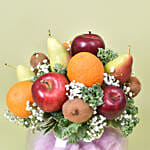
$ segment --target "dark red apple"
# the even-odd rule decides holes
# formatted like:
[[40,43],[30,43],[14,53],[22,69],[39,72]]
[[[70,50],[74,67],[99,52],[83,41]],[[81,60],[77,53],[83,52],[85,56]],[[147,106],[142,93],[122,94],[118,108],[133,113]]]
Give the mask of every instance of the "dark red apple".
[[52,73],[50,73],[43,75],[35,81],[32,87],[32,92],[33,98],[37,105],[45,112],[55,112],[61,109],[62,106],[67,99],[65,85],[69,83],[67,79],[62,75],[58,73],[50,72]]
[[94,34],[93,35],[90,31],[89,34],[86,34],[80,35],[76,37],[75,38],[72,43],[71,47],[71,51],[72,55],[74,55],[80,52],[89,52],[95,55],[97,55],[98,49],[98,48],[102,48],[105,49],[105,45],[103,39],[98,35]]
[[101,114],[107,118],[108,120],[112,120],[116,118],[121,115],[121,114],[124,110],[126,106],[126,97],[122,89],[118,87],[114,86],[105,86],[104,88],[103,86],[104,95],[102,99],[103,99],[104,103],[103,105],[98,108],[99,115],[100,114]]

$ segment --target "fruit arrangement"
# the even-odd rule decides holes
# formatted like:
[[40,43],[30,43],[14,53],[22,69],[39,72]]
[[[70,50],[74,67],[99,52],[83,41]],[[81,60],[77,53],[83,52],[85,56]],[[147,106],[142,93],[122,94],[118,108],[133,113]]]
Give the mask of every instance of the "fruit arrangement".
[[[30,59],[30,67],[19,65],[15,67],[19,81],[9,89],[6,98],[6,102],[8,109],[4,116],[11,121],[24,126],[24,127],[32,129],[33,132],[42,131],[46,134],[53,131],[55,136],[62,139],[67,139],[71,143],[75,143],[80,140],[87,141],[92,141],[100,138],[103,133],[104,129],[111,126],[115,128],[119,128],[123,135],[127,136],[132,133],[133,129],[139,122],[139,118],[137,117],[138,109],[135,105],[133,98],[138,95],[141,89],[141,84],[137,77],[133,74],[132,69],[133,58],[130,51],[130,46],[127,54],[119,56],[116,52],[110,49],[105,49],[105,45],[103,39],[98,35],[92,33],[80,35],[74,38],[73,41],[62,43],[53,36],[52,36],[49,30],[49,36],[47,42],[48,52],[48,56],[41,52],[37,52],[32,55]],[[6,64],[4,65],[12,67],[11,65]]]

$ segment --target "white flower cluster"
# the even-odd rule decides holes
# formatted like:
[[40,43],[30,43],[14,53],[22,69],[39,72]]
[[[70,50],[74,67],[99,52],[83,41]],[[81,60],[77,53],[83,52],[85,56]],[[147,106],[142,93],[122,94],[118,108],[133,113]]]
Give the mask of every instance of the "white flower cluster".
[[66,91],[69,91],[65,94],[67,95],[69,100],[71,100],[75,98],[82,98],[82,95],[81,90],[85,85],[81,83],[73,81],[71,82],[69,83],[71,84],[65,85]]
[[[50,65],[51,64],[47,64],[48,60],[46,59],[44,59],[43,62],[43,64],[39,63],[36,67],[37,71],[38,69],[37,76],[40,76],[41,73],[45,73],[44,74],[51,72],[49,71]],[[31,66],[30,69],[32,71],[36,70]]]
[[31,106],[30,101],[27,101],[26,105],[27,105],[26,109],[27,111],[31,111],[33,113],[28,117],[30,120],[30,127],[31,129],[35,129],[38,123],[45,121],[43,119],[43,113],[45,112],[38,107],[37,106],[35,102],[34,102]]
[[104,116],[100,115],[96,115],[94,116],[88,121],[89,129],[87,131],[88,136],[89,134],[90,140],[89,142],[95,139],[96,139],[100,138],[104,130],[104,127],[108,126],[107,125],[106,118]]
[[13,122],[19,125],[24,124],[24,119],[16,116],[11,113],[12,112],[7,111],[4,115],[4,117],[10,121],[11,122]]
[[27,118],[21,118],[17,116],[16,116],[10,112],[8,110],[4,115],[4,117],[10,121],[11,122],[13,122],[19,125],[22,125],[31,129],[34,131],[36,128],[39,122],[40,123],[44,121],[43,118],[43,113],[44,113],[40,108],[36,106],[36,103],[33,103],[32,106],[28,100],[26,104],[27,105],[26,109],[27,111],[31,111],[33,113]]
[[120,87],[119,80],[117,80],[116,81],[115,76],[110,75],[106,73],[104,73],[104,83],[108,85],[113,85],[119,87]]
[[125,94],[129,96],[131,99],[133,95],[134,94],[130,91],[130,87],[127,87],[124,83],[123,88],[123,90]]
[[115,119],[117,121],[121,121],[121,126],[123,126],[128,125],[128,121],[132,123],[134,122],[135,118],[137,118],[137,115],[134,115],[134,116],[130,114],[129,113],[128,115],[126,110],[121,114],[122,115]]
[[97,113],[97,108],[96,106],[93,110],[93,115],[96,115]]

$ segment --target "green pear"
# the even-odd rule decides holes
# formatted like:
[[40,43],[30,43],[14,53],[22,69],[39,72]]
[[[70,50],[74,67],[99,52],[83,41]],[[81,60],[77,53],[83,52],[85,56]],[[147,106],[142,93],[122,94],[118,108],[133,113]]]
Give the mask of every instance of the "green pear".
[[120,81],[120,85],[121,84],[129,80],[131,75],[132,69],[133,58],[130,54],[129,52],[128,54],[122,55],[109,62],[105,65],[105,72],[112,75],[116,77],[116,79]]
[[36,74],[29,69],[31,68],[22,65],[14,66],[6,63],[5,66],[15,69],[16,69],[16,73],[17,75],[18,81],[22,81],[31,80],[35,75]]
[[61,43],[61,42],[54,37],[49,33],[49,37],[47,41],[48,53],[50,59],[51,69],[53,72],[54,70],[54,68],[56,64],[59,64],[65,66],[63,67],[67,67],[67,65],[69,61],[70,57],[69,54],[65,48]]
[[16,68],[17,77],[19,81],[31,80],[35,75],[36,74],[29,69],[31,68],[22,65],[18,65]]

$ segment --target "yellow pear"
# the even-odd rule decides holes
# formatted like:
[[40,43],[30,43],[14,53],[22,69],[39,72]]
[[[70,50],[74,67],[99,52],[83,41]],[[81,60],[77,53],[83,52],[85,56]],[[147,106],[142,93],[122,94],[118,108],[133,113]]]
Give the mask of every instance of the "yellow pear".
[[21,65],[15,66],[7,64],[5,64],[6,66],[16,69],[16,73],[17,75],[18,81],[22,81],[31,80],[35,75],[35,73],[31,71],[29,67]]
[[17,77],[19,81],[31,80],[35,75],[34,72],[31,71],[30,68],[22,65],[18,65],[16,70],[17,74]]
[[53,72],[54,70],[54,68],[56,64],[59,64],[65,66],[63,67],[67,67],[68,61],[69,63],[70,56],[66,49],[65,48],[61,43],[60,41],[55,38],[56,37],[51,36],[50,31],[49,32],[49,36],[47,41],[48,53],[50,59],[51,69]]

